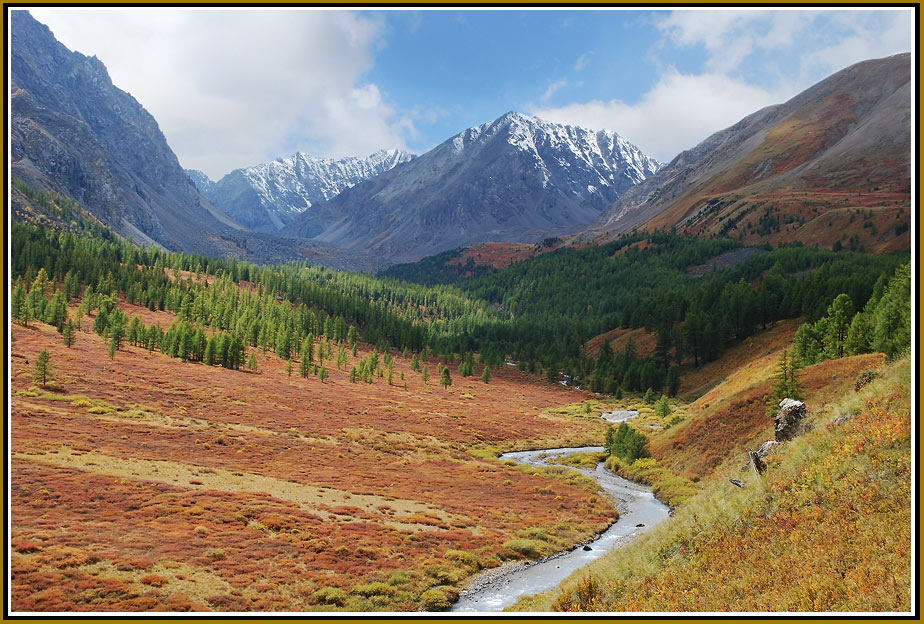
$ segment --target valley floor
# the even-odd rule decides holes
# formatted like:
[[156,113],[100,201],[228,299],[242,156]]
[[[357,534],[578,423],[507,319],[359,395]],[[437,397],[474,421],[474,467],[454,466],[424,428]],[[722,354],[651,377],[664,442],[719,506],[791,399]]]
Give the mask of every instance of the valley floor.
[[[108,358],[106,341],[90,331],[79,331],[74,346],[67,348],[53,326],[39,323],[14,327],[11,360],[11,606],[14,611],[293,611],[333,609],[407,611],[445,607],[456,596],[458,583],[480,569],[523,556],[511,546],[526,538],[556,550],[590,537],[613,520],[612,508],[586,482],[573,477],[553,478],[493,461],[494,450],[598,443],[606,426],[595,416],[546,413],[547,409],[586,398],[584,393],[533,379],[509,366],[497,370],[488,385],[480,381],[480,364],[474,377],[461,377],[452,364],[452,386],[441,388],[436,375],[426,384],[397,352],[393,385],[378,377],[372,384],[348,382],[348,369],[369,351],[363,349],[340,370],[331,362],[328,380],[286,374],[284,360],[258,352],[258,373],[183,362],[128,345]],[[31,382],[35,358],[43,348],[49,351],[55,377],[45,388]],[[168,326],[173,317],[121,302],[126,314]],[[438,361],[425,360],[433,376]]]

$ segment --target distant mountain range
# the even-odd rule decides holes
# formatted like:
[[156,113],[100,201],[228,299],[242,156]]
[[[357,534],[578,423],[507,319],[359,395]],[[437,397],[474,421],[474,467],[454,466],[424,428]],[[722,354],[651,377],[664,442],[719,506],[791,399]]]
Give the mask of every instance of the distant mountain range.
[[628,190],[600,216],[593,228],[574,239],[577,243],[604,242],[633,229],[676,228],[701,237],[730,236],[752,243],[800,241],[807,245],[856,247],[875,252],[910,246],[911,130],[910,54],[858,63],[825,79],[785,103],[763,108],[679,155],[653,177]]
[[[301,154],[234,171],[214,183],[198,171],[184,172],[153,117],[131,96],[113,85],[101,61],[69,50],[26,11],[10,11],[10,163],[12,174],[33,188],[65,194],[124,236],[144,244],[155,243],[175,250],[272,262],[303,258],[340,268],[373,270],[464,246],[487,242],[531,243],[554,237],[571,237],[551,245],[602,243],[634,229],[677,229],[699,237],[729,236],[750,243],[799,241],[806,245],[884,251],[910,245],[911,129],[910,54],[863,62],[837,73],[785,103],[758,111],[662,165],[614,133],[557,124],[514,112],[458,134],[417,158],[399,150],[381,151],[367,157],[325,161]],[[27,197],[13,189],[12,207],[21,208]]]
[[466,130],[415,159],[346,190],[327,202],[318,203],[292,221],[294,234],[350,249],[364,250],[389,263],[417,258],[452,248],[483,241],[537,241],[544,237],[576,232],[584,228],[625,191],[654,174],[661,165],[615,133],[562,125],[511,112],[492,122]]
[[235,170],[213,183],[204,173],[193,170],[186,171],[202,194],[238,222],[253,230],[271,232],[284,227],[314,204],[332,198],[344,190],[414,158],[412,154],[402,150],[393,149],[379,151],[365,158],[351,157],[336,160],[313,158],[303,153],[297,153],[290,157],[277,159],[271,162]]

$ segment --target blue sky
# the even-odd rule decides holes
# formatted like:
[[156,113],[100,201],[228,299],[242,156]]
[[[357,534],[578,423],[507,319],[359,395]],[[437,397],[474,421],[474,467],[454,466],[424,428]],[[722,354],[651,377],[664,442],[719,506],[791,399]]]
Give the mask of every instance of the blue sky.
[[117,86],[131,93],[154,115],[183,166],[204,170],[213,180],[234,169],[303,151],[319,157],[342,157],[398,147],[421,153],[457,133],[515,110],[558,122],[616,131],[662,162],[762,107],[783,101],[834,72],[856,62],[911,50],[912,14],[909,10],[454,10],[193,10],[154,8],[36,8],[31,10],[68,48],[101,58]]

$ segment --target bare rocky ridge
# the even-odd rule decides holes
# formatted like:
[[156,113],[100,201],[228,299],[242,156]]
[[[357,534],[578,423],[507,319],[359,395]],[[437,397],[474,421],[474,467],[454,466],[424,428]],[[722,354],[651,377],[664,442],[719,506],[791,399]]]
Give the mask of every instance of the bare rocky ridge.
[[50,30],[23,11],[11,11],[11,171],[35,188],[51,190],[70,196],[117,231],[141,243],[155,242],[172,249],[218,252],[224,246],[210,242],[202,233],[241,229],[234,222],[203,199],[186,177],[154,119],[132,96],[114,86],[100,60],[70,51],[55,40]]
[[464,131],[416,159],[344,191],[329,201],[316,205],[292,222],[295,234],[352,249],[365,249],[387,264],[415,259],[460,246],[487,241],[534,242],[543,238],[578,231],[625,191],[653,174],[660,165],[614,133],[555,124],[517,113],[508,113],[495,121]]
[[[142,244],[157,244],[172,250],[244,258],[261,262],[279,262],[303,257],[339,268],[372,269],[366,259],[348,251],[335,251],[329,246],[306,241],[251,232],[212,205],[198,190],[184,172],[153,117],[129,94],[114,86],[102,61],[69,50],[55,39],[51,31],[25,11],[15,10],[10,13],[11,48],[10,135],[12,173],[36,190],[56,192],[72,199],[118,233]],[[26,202],[22,193],[13,193],[11,202]]]

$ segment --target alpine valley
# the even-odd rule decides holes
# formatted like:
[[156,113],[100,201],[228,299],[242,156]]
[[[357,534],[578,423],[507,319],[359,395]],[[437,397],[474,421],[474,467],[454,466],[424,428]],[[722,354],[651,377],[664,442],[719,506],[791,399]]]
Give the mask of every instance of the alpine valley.
[[385,144],[371,155],[331,159],[293,152],[213,179],[200,171],[184,170],[151,113],[113,82],[101,60],[70,50],[27,11],[9,8],[5,17],[9,35],[9,156],[7,253],[7,615],[218,612],[235,614],[493,611],[572,612],[916,614],[912,434],[916,398],[912,244],[917,242],[912,123],[916,115],[910,53],[868,60],[840,70],[787,101],[758,110],[661,164],[611,130],[594,130],[513,112],[461,131],[418,156]]

